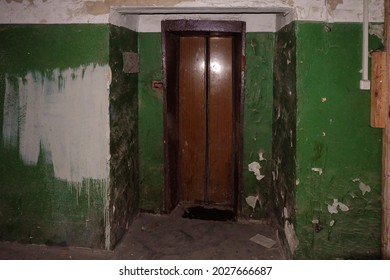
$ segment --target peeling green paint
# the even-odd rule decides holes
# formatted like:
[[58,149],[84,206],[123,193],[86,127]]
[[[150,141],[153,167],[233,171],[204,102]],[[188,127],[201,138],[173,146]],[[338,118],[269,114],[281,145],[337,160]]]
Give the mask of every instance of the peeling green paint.
[[[246,33],[246,57],[245,80],[244,124],[244,149],[243,172],[244,179],[243,206],[243,216],[260,219],[268,216],[266,205],[269,200],[269,194],[272,178],[272,123],[273,91],[273,70],[274,48],[274,41],[275,37],[274,33]],[[254,161],[259,161],[259,152],[263,152],[265,160],[260,162],[261,168],[261,172],[265,177],[260,181],[256,180],[255,176],[248,169],[248,164]],[[256,196],[258,194],[261,201],[262,207],[255,208],[255,211],[245,203],[244,198],[250,195]]]
[[[301,244],[296,258],[313,259],[347,258],[358,259],[380,258],[381,210],[380,194],[381,190],[381,130],[369,127],[370,93],[359,89],[361,62],[361,25],[336,23],[327,28],[321,23],[313,23],[297,22],[296,26],[297,46],[297,87],[298,91],[297,124],[297,177],[301,183],[297,186],[296,202],[297,216],[297,233]],[[331,204],[335,198],[349,207],[349,211],[330,215],[326,204]],[[353,178],[359,178],[371,186],[372,191],[361,196],[357,181],[353,182]],[[370,36],[370,49],[381,47],[378,38]],[[313,167],[322,169],[322,174],[312,170]],[[314,219],[318,220],[321,226],[312,225]],[[331,220],[336,222],[330,227]],[[354,199],[350,193],[356,194]]]

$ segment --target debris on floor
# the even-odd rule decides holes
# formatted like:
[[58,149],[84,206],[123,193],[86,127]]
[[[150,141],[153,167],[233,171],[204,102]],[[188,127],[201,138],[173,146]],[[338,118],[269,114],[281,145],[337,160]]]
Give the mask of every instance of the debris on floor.
[[[42,245],[21,244],[10,242],[0,242],[0,259],[85,259],[94,260],[98,259],[115,260],[260,260],[275,260],[284,258],[278,242],[264,242],[266,236],[277,240],[275,231],[271,225],[246,222],[204,220],[183,218],[181,213],[168,215],[154,215],[143,213],[136,218],[123,238],[113,251],[82,248],[69,246],[65,247]],[[264,236],[259,238],[263,241],[262,246],[256,246],[249,239],[254,236]]]
[[277,242],[273,240],[260,234],[256,234],[256,235],[250,238],[250,241],[252,241],[268,249],[273,247],[276,243]]

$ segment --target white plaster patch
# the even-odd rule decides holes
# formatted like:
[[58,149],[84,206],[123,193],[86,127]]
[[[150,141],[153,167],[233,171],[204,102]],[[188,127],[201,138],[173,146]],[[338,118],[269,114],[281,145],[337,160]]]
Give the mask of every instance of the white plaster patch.
[[249,206],[253,208],[253,212],[254,211],[257,203],[258,201],[260,205],[259,195],[258,197],[258,195],[256,196],[249,196],[245,198],[246,201]]
[[360,191],[361,189],[362,195],[365,195],[366,192],[371,192],[371,187],[362,182],[361,183],[360,181],[359,186]]
[[[16,146],[19,137],[19,154],[25,164],[36,165],[41,149],[45,152],[46,159],[53,164],[55,177],[69,182],[80,183],[84,178],[101,179],[107,179],[109,175],[108,161],[109,157],[109,105],[108,94],[105,76],[108,70],[106,66],[89,65],[75,69],[55,70],[48,75],[37,72],[30,72],[24,77],[13,78],[6,76],[6,87],[3,128],[4,136],[4,142]],[[16,78],[16,82],[11,81]]]
[[344,203],[339,202],[338,199],[333,199],[333,204],[331,205],[328,204],[328,212],[332,214],[337,214],[338,212],[338,208],[342,211],[344,212],[349,211],[348,205],[347,207]]
[[311,170],[318,173],[320,176],[321,174],[322,176],[323,172],[322,168],[315,167],[314,166]]
[[294,225],[289,223],[286,219],[284,229],[286,238],[288,242],[291,253],[293,254],[298,247],[299,243],[299,241],[295,233],[294,226]]
[[383,43],[384,35],[384,24],[380,24],[376,23],[375,24],[371,23],[369,23],[369,34],[372,35],[377,36]]
[[265,161],[266,159],[264,157],[264,152],[259,152],[259,161]]
[[332,205],[327,204],[329,205],[327,205],[328,209],[328,212],[331,214],[336,214],[338,213],[337,206],[334,202]]
[[258,162],[253,162],[248,165],[248,168],[250,172],[254,172],[255,175],[257,180],[262,180],[265,176],[260,173],[261,166],[260,165]]

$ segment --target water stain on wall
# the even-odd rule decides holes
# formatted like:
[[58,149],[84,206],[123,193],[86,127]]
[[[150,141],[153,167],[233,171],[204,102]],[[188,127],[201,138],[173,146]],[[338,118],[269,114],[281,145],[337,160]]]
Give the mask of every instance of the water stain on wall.
[[328,6],[330,9],[330,10],[334,11],[337,7],[339,4],[343,4],[343,0],[328,0],[327,2]]

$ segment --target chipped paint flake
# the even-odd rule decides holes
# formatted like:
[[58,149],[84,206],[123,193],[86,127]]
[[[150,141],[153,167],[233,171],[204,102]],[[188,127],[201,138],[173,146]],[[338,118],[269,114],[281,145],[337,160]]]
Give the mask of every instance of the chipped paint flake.
[[259,197],[258,195],[256,196],[249,196],[245,198],[246,201],[249,206],[253,208],[253,212],[254,211],[258,201],[259,201],[259,205],[260,203]]
[[323,103],[327,101],[327,99],[328,98],[324,97],[321,99],[322,103]]
[[384,25],[382,24],[374,23],[376,24],[370,23],[369,24],[369,31],[368,31],[370,35],[372,35],[377,36],[383,43],[384,35]]
[[287,220],[286,219],[284,229],[286,238],[288,242],[291,253],[293,254],[298,247],[299,243],[299,241],[295,233],[294,226],[293,224],[289,224],[291,223]]
[[365,184],[366,183],[360,182],[359,185],[359,189],[362,191],[362,195],[365,195],[366,192],[371,192],[371,188],[370,186]]
[[333,203],[332,205],[327,204],[329,205],[327,205],[328,209],[328,212],[331,214],[337,214],[338,212],[337,207],[338,206]]
[[318,173],[320,176],[321,174],[322,176],[323,172],[322,168],[315,167],[314,166],[311,170]]
[[338,212],[338,208],[342,211],[344,212],[349,211],[349,207],[343,203],[338,201],[338,199],[333,199],[333,204],[331,205],[328,204],[328,212],[332,214],[337,214]]
[[265,158],[264,157],[264,152],[259,152],[258,156],[259,154],[259,161],[264,161],[267,159]]
[[338,205],[340,209],[340,210],[344,212],[349,211],[349,207],[344,204],[340,202],[339,201]]
[[262,180],[265,176],[260,173],[261,165],[257,162],[253,162],[248,165],[248,168],[250,172],[254,172],[255,175],[257,180]]
[[335,220],[331,220],[329,224],[331,228],[332,226],[333,228],[334,223],[335,225]]

